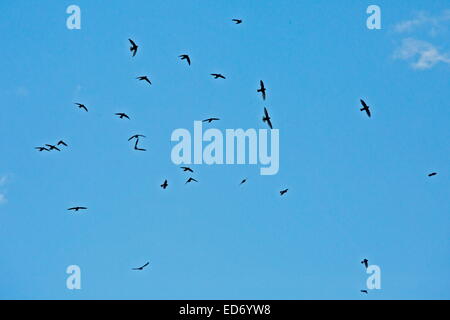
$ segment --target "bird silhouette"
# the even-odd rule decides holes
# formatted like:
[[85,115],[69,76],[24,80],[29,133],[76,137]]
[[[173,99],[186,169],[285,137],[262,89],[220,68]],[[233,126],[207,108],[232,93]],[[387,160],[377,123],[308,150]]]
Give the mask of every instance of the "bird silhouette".
[[189,172],[193,173],[194,172],[191,168],[187,167],[181,167],[181,170],[182,168],[184,172]]
[[366,290],[360,290],[362,294],[363,293],[368,294],[368,291]]
[[232,19],[233,22],[235,22],[235,24],[241,24],[242,22],[242,20],[240,19]]
[[129,141],[133,139],[139,139],[141,137],[145,138],[147,136],[140,134],[136,134],[132,136],[127,140]]
[[130,119],[128,115],[124,113],[115,113],[115,115],[119,116],[120,120],[121,119],[125,118]]
[[146,76],[138,76],[140,77],[135,78],[141,81],[145,81],[149,83],[150,85],[152,84],[148,77]]
[[132,53],[133,58],[136,54],[138,49],[138,47],[134,41],[130,39],[128,39],[132,46],[130,48],[131,53],[132,51]]
[[261,92],[263,100],[267,99],[266,98],[266,89],[264,85],[264,83],[261,79],[260,81],[260,89],[257,90],[257,92]]
[[428,173],[428,177],[432,177],[437,175],[439,173],[434,172],[429,174]]
[[35,147],[35,150],[36,148],[39,152],[46,151],[50,151],[50,150],[44,147]]
[[143,266],[136,268],[132,268],[132,270],[137,270],[141,271],[150,264],[149,263],[148,261],[147,264],[146,262]]
[[57,144],[58,146],[61,145],[65,146],[65,147],[69,146],[62,140],[60,140]]
[[266,108],[264,108],[264,117],[262,118],[263,122],[267,122],[267,123],[272,130],[273,128],[271,121],[270,121],[271,119]]
[[168,182],[166,179],[162,185],[161,183],[161,187],[164,189],[166,189],[168,186]]
[[185,185],[186,184],[192,182],[199,182],[197,180],[191,177],[186,181]]
[[47,147],[49,147],[49,150],[54,150],[61,151],[58,147],[54,146],[55,145],[46,144]]
[[247,182],[247,179],[243,179],[240,183],[240,185],[241,185]]
[[85,207],[73,207],[66,210],[78,212],[80,210],[86,210],[89,208]]
[[280,191],[280,196],[282,196],[287,193],[289,189],[285,189],[285,190]]
[[211,123],[213,121],[217,121],[221,119],[218,118],[209,118],[204,120],[201,122],[206,122]]
[[365,111],[369,118],[370,116],[371,118],[371,113],[369,109],[369,107],[364,100],[360,99],[361,105],[362,103],[363,108],[360,109],[360,111]]
[[84,109],[87,113],[88,111],[87,107],[83,104],[78,103],[74,103],[81,109]]
[[213,79],[219,79],[219,78],[223,79],[227,79],[221,74],[212,73],[211,75],[215,78]]
[[191,61],[189,55],[185,54],[183,54],[179,56],[181,59],[182,60],[186,60],[189,66],[190,64],[191,66]]
[[366,269],[367,267],[368,269],[368,258],[367,260],[366,258],[362,260],[361,263],[362,264],[364,264]]

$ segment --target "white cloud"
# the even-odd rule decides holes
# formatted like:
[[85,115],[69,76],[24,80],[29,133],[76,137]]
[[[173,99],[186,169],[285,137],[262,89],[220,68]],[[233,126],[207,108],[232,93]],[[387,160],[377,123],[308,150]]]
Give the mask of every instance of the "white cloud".
[[[6,184],[8,177],[7,175],[3,175],[5,176],[0,176],[0,187],[4,186]],[[6,203],[7,201],[6,195],[2,192],[0,192],[0,205]]]
[[423,70],[429,69],[436,65],[437,63],[442,62],[450,65],[450,57],[448,54],[440,52],[435,46],[428,42],[415,39],[411,38],[407,38],[402,41],[402,45],[396,50],[394,54],[394,58],[398,59],[411,61],[411,65],[414,69]]
[[2,193],[0,193],[0,205],[6,203],[7,201],[7,200],[6,196]]
[[410,20],[403,21],[394,26],[394,30],[399,33],[411,32],[421,27],[424,27],[428,28],[429,33],[433,36],[437,35],[439,32],[446,29],[446,25],[450,22],[450,10],[444,10],[443,13],[438,16],[432,16],[425,12],[420,12],[416,14],[416,17]]

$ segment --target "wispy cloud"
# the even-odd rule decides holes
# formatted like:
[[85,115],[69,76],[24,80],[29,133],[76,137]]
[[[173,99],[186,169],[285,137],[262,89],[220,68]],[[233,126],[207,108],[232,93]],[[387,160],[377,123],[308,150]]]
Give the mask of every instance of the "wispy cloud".
[[450,9],[443,11],[440,15],[434,16],[426,12],[421,12],[417,13],[415,17],[409,20],[403,21],[399,23],[394,26],[394,30],[399,33],[411,32],[420,28],[427,28],[430,35],[435,36],[440,32],[446,30],[450,21]]
[[[5,193],[2,191],[0,191],[0,205],[6,203],[7,201],[7,199]],[[6,183],[8,179],[8,176],[4,175],[5,176],[0,176],[0,187],[4,186]]]
[[2,193],[0,193],[0,205],[6,203],[7,201],[7,200],[6,196]]
[[401,46],[396,50],[394,54],[394,58],[404,60],[411,61],[411,65],[414,69],[423,70],[429,69],[441,62],[448,64],[450,64],[450,58],[449,54],[443,53],[436,47],[430,43],[425,41],[418,40],[413,38],[408,38],[403,40]]

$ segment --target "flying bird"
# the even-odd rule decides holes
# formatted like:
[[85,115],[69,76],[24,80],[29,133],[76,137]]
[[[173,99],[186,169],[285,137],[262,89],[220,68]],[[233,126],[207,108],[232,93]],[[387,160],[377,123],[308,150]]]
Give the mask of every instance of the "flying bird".
[[368,261],[366,258],[362,260],[361,263],[362,264],[364,264],[367,269],[368,267]]
[[138,47],[134,41],[130,39],[128,39],[132,46],[131,45],[130,50],[133,54],[131,55],[134,57],[136,55]]
[[360,111],[366,111],[366,112],[369,118],[370,116],[371,118],[371,113],[369,109],[369,107],[364,100],[360,99],[361,105],[362,103],[363,108],[360,109]]
[[50,151],[50,150],[44,147],[35,147],[35,150],[36,148],[39,152],[46,151]]
[[146,262],[143,266],[136,268],[132,268],[132,270],[137,270],[141,271],[150,264],[149,263],[148,261],[147,264]]
[[58,147],[54,146],[55,145],[46,144],[47,147],[49,147],[49,150],[54,150],[61,151]]
[[243,184],[246,183],[247,179],[243,179],[240,183],[241,186]]
[[242,20],[240,19],[232,19],[233,22],[235,22],[235,24],[241,24],[242,22]]
[[87,113],[88,111],[87,107],[83,104],[78,103],[74,103],[81,109],[84,109]]
[[366,290],[360,290],[362,294],[363,293],[368,294],[368,291]]
[[166,179],[162,185],[161,183],[161,187],[164,189],[166,189],[168,186],[168,182]]
[[73,207],[66,210],[78,212],[80,210],[86,210],[89,208],[85,207]]
[[121,119],[125,118],[130,119],[128,115],[124,113],[115,113],[115,115],[119,116],[120,120]]
[[260,81],[260,89],[257,90],[257,92],[261,92],[263,100],[267,99],[266,98],[266,89],[264,85],[264,83],[261,79]]
[[194,172],[191,168],[187,167],[181,167],[181,170],[182,168],[184,172],[188,172],[186,171],[193,173]]
[[140,76],[135,79],[137,79],[141,81],[147,81],[150,85],[152,84],[150,80],[149,80],[147,76]]
[[222,78],[223,79],[227,79],[221,74],[212,73],[211,75],[215,78],[214,79]]
[[428,174],[428,177],[432,177],[437,175],[437,173],[435,172]]
[[189,66],[190,64],[191,66],[191,61],[189,55],[185,54],[183,54],[179,56],[181,59],[182,60],[186,60]]
[[65,147],[69,146],[62,140],[60,140],[57,144],[58,146],[61,145],[65,146]]
[[263,122],[267,122],[267,123],[272,130],[273,128],[271,121],[270,121],[271,119],[266,108],[264,108],[264,117],[262,118]]
[[213,121],[217,121],[221,119],[218,118],[208,118],[210,119],[206,119],[201,122],[206,122],[211,123]]
[[282,196],[287,193],[289,189],[285,189],[285,190],[280,191],[280,196]]
[[141,134],[136,134],[132,136],[127,140],[129,141],[133,139],[139,139],[141,137],[145,138],[147,136],[145,136]]
[[197,180],[191,177],[186,181],[185,185],[186,184],[192,182],[199,182]]

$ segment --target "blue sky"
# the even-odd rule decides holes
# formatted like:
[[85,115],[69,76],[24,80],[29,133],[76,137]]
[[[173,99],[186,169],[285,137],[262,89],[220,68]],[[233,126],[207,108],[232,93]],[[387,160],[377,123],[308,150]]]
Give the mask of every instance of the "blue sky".
[[[23,0],[0,4],[1,69],[0,90],[2,105],[0,120],[0,298],[7,299],[449,299],[450,276],[449,129],[450,22],[448,1],[335,1],[107,1],[40,1],[34,4]],[[211,117],[222,118],[209,126],[222,130],[238,128],[267,128],[261,119],[263,107],[268,107],[275,127],[280,130],[280,172],[275,176],[261,176],[257,165],[192,166],[199,184],[183,185],[188,176],[170,161],[172,131],[180,127],[192,130],[193,121]],[[381,268],[382,288],[361,296],[368,276],[359,261],[366,257]],[[67,290],[65,269],[72,264],[81,266],[82,290]],[[66,8],[73,3],[81,7],[81,30],[66,29]],[[382,30],[368,30],[366,8],[373,3],[381,7]],[[34,147],[64,139],[70,146],[61,152],[39,153]],[[127,138],[136,132],[148,136],[139,142],[149,151],[135,152]],[[371,120],[358,110],[360,97],[370,104],[373,116]],[[268,97],[264,103],[256,91],[260,79],[265,81]],[[136,58],[130,57],[128,37],[141,45]],[[77,205],[90,207],[87,213],[71,214],[65,209]],[[186,52],[192,57],[191,68],[177,58]],[[148,74],[154,85],[138,82],[135,77]],[[151,266],[142,272],[130,271],[148,260]],[[224,73],[226,81],[212,80],[210,72]],[[127,112],[131,121],[116,119],[114,112]],[[87,104],[89,113],[77,109],[74,102]],[[170,182],[167,191],[158,187],[166,178]],[[243,18],[242,25],[233,25],[231,18]],[[288,195],[280,197],[277,191],[289,187]],[[237,187],[242,178],[248,178],[247,185]],[[432,170],[440,174],[434,178],[426,177]]]

